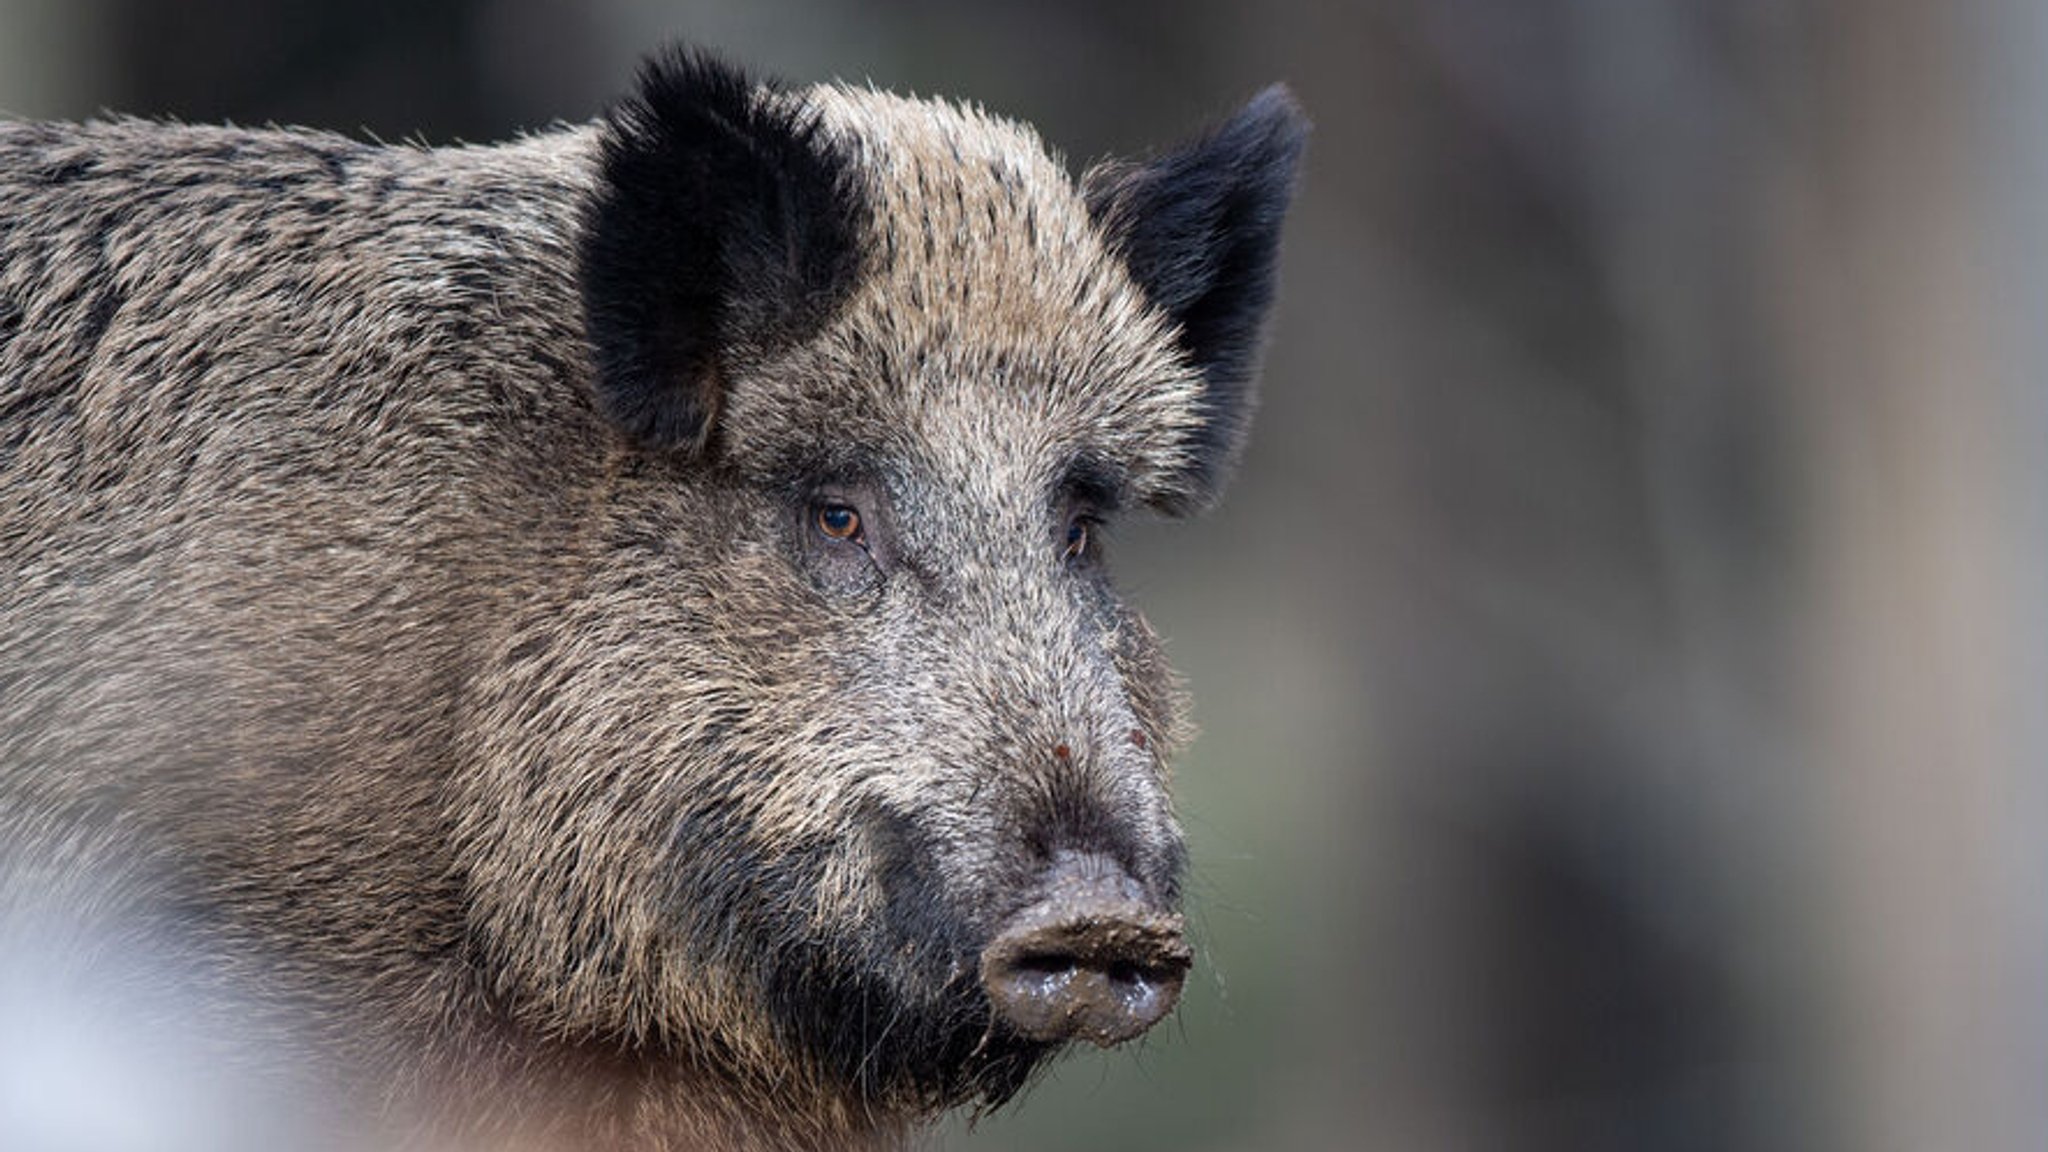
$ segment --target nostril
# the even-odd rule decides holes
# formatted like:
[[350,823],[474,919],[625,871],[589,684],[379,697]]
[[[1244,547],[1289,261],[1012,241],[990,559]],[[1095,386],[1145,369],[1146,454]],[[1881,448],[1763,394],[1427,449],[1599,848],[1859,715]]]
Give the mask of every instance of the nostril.
[[1074,956],[1061,954],[1036,954],[1019,957],[1015,962],[1015,968],[1021,974],[1056,976],[1069,973],[1077,966]]

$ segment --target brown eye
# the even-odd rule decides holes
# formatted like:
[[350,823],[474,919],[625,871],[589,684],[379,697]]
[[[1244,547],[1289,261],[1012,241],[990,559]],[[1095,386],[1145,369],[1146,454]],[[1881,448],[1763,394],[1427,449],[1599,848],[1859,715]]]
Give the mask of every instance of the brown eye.
[[857,541],[861,538],[861,521],[859,513],[849,506],[838,504],[819,505],[815,513],[815,523],[818,530],[829,539],[852,542]]

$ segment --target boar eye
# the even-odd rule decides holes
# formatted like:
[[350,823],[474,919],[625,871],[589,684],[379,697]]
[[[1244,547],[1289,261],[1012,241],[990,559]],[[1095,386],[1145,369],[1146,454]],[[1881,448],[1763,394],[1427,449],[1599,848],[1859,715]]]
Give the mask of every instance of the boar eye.
[[857,510],[845,504],[828,503],[819,505],[814,512],[814,523],[818,531],[829,539],[859,544],[863,538],[861,518]]
[[1061,557],[1062,561],[1069,565],[1077,564],[1086,557],[1092,528],[1096,521],[1095,517],[1085,513],[1076,514],[1068,521]]

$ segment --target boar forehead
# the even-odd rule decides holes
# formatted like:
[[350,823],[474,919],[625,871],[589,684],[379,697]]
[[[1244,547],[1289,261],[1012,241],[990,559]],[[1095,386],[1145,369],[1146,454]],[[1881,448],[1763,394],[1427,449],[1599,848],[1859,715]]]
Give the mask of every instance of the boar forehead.
[[1030,129],[970,108],[841,87],[824,87],[790,95],[806,102],[862,187],[867,205],[860,283],[816,338],[735,372],[727,400],[727,448],[742,468],[773,472],[858,470],[861,463],[915,460],[944,480],[1039,494],[1081,462],[1119,482],[1122,496],[1141,503],[1187,468],[1202,384],[1164,321],[1102,241],[1068,175]]

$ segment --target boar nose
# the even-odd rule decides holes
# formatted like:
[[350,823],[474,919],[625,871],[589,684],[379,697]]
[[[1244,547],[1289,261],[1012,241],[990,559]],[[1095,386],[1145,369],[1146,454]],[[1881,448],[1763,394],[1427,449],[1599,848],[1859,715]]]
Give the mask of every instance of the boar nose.
[[982,953],[981,980],[997,1015],[1021,1035],[1041,1041],[1084,1039],[1106,1048],[1143,1033],[1174,1009],[1191,961],[1180,915],[1159,912],[1128,872],[1104,856],[1063,852],[1048,869],[1045,897],[1013,917]]

